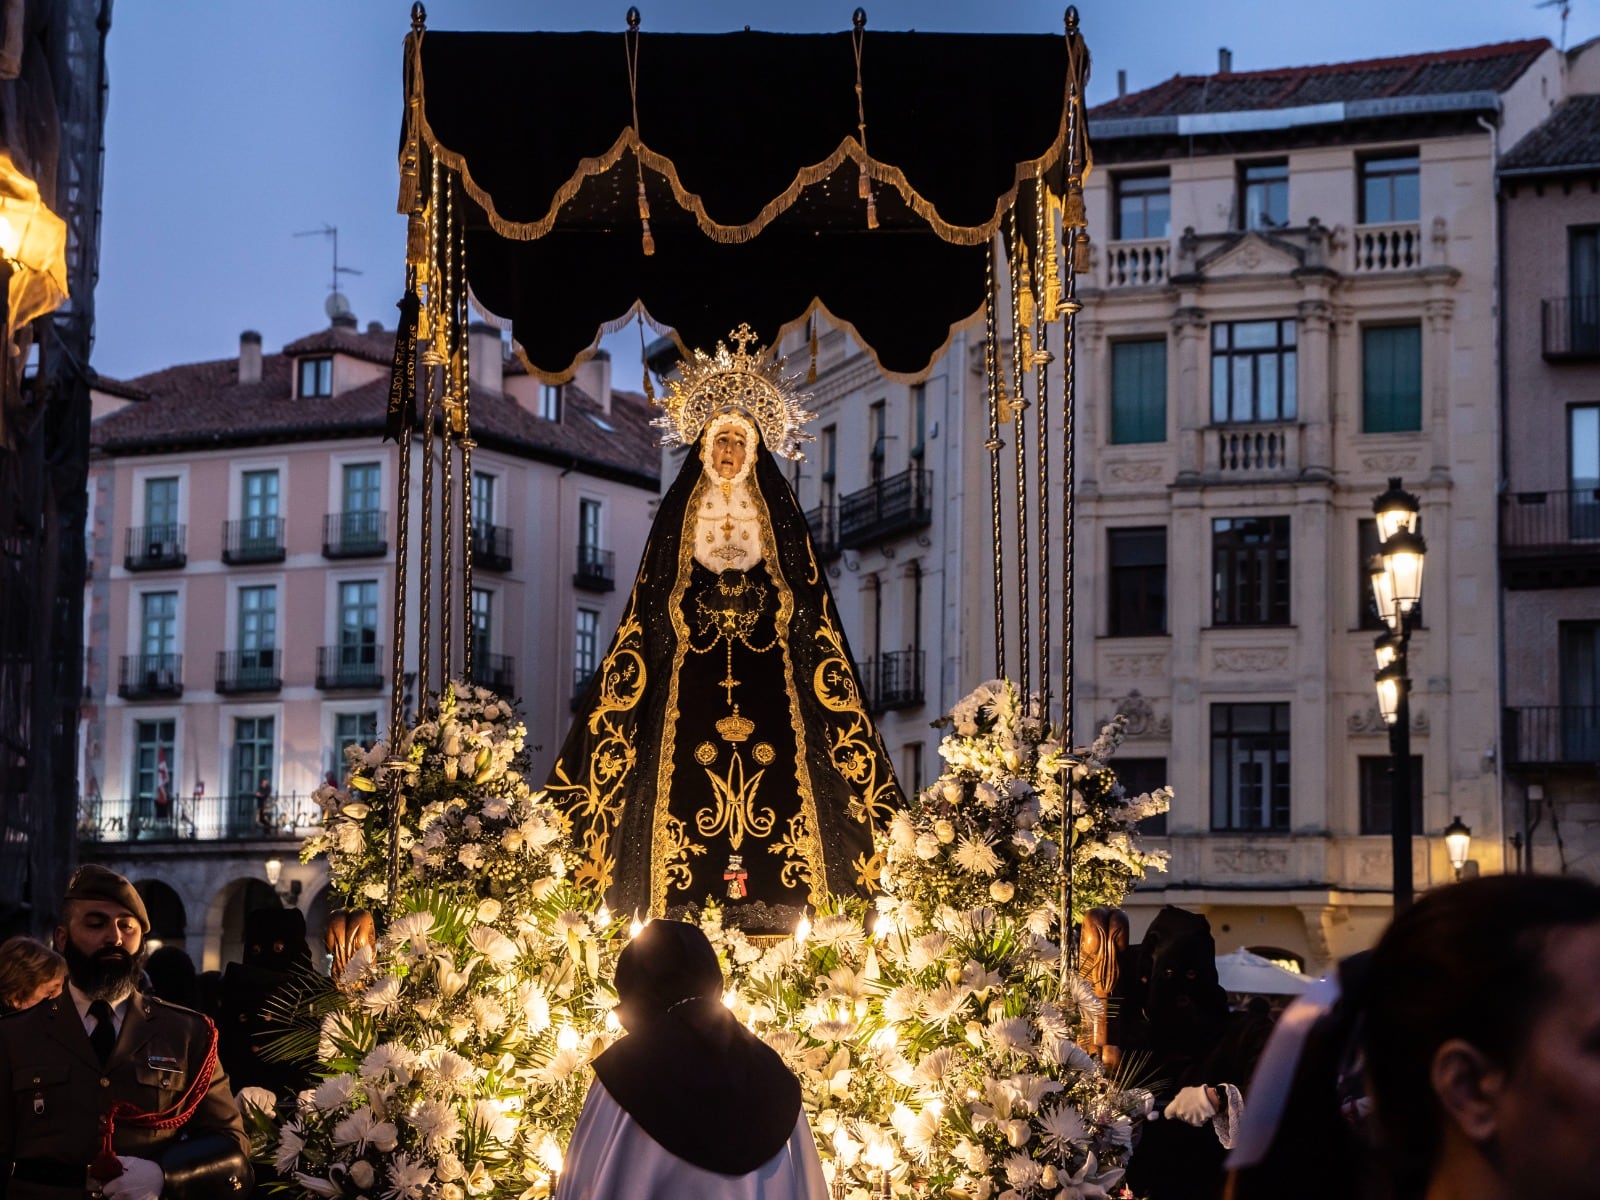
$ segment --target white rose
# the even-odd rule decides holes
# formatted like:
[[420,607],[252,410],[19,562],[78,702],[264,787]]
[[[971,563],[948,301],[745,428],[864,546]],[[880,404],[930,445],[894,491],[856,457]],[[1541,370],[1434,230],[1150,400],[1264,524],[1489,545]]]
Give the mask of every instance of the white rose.
[[370,1188],[375,1178],[375,1171],[371,1163],[364,1160],[358,1160],[349,1167],[349,1176],[352,1182],[358,1187],[364,1189]]
[[929,861],[939,857],[939,840],[933,834],[923,833],[918,836],[915,846],[915,852],[918,858]]
[[458,1185],[454,1183],[447,1183],[440,1190],[441,1200],[464,1200],[464,1193],[462,1188]]
[[1011,882],[1003,880],[995,880],[990,884],[989,891],[991,898],[996,901],[1002,903],[1010,901],[1015,893],[1015,887]]
[[498,900],[491,898],[483,900],[478,907],[476,914],[477,920],[484,924],[491,924],[498,919],[502,911],[502,905]]
[[953,823],[946,819],[938,819],[934,825],[934,834],[940,843],[947,844],[953,842],[956,836],[956,831]]
[[451,1154],[440,1155],[435,1166],[435,1175],[438,1180],[446,1183],[462,1177],[464,1169],[458,1158]]

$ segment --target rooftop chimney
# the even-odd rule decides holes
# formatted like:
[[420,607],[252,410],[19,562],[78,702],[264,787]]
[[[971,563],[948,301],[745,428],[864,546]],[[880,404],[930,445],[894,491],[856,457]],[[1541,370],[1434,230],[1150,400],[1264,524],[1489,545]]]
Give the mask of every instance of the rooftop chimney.
[[611,408],[611,357],[606,350],[600,349],[575,369],[574,383],[595,402],[602,412],[609,415]]
[[498,392],[503,390],[504,347],[500,331],[487,323],[476,321],[469,323],[468,334],[469,374],[471,382],[489,391]]
[[368,323],[366,331],[367,335],[378,335],[385,332],[383,322],[375,320]]
[[1221,47],[1218,52],[1219,56],[1218,63],[1218,74],[1225,75],[1231,73],[1232,63],[1232,57],[1231,50],[1225,47]]
[[1117,92],[1119,100],[1127,95],[1127,74],[1125,69],[1119,69],[1117,72]]
[[243,384],[260,383],[262,376],[262,335],[253,329],[241,332],[238,366],[238,383]]

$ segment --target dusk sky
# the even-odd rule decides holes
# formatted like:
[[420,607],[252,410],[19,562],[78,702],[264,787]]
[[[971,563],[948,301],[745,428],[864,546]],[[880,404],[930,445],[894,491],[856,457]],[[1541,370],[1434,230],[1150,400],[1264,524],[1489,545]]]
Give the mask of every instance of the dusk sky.
[[[333,259],[328,238],[293,235],[337,225],[340,264],[363,272],[339,280],[358,319],[393,326],[403,275],[404,220],[395,213],[397,132],[401,109],[401,42],[410,22],[408,0],[276,0],[272,3],[220,3],[215,0],[120,0],[108,40],[110,92],[94,365],[102,374],[125,379],[177,363],[233,356],[241,329],[258,329],[268,351],[322,327]],[[1173,76],[1215,71],[1219,46],[1230,47],[1235,71],[1426,52],[1531,37],[1561,38],[1559,9],[1527,0],[1346,0],[1335,6],[1292,0],[1092,0],[1078,4],[1094,63],[1090,102],[1114,96],[1117,70],[1126,70],[1131,91]],[[848,29],[855,3],[640,0],[644,31],[721,32],[742,27],[808,33]],[[1025,0],[867,0],[868,29],[1059,33],[1064,5]],[[623,29],[627,0],[601,5],[560,0],[432,0],[427,6],[430,29]],[[1568,47],[1600,34],[1600,0],[1572,0]],[[619,384],[637,386],[636,335],[615,348]]]

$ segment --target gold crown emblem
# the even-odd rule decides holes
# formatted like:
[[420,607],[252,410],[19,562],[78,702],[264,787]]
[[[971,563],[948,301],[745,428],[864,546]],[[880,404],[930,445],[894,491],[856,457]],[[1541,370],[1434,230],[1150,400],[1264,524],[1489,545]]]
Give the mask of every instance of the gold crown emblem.
[[754,730],[755,726],[754,722],[740,715],[736,706],[732,714],[719,720],[714,727],[727,742],[744,742]]
[[782,362],[766,355],[764,347],[748,348],[757,337],[746,322],[729,335],[736,351],[720,340],[713,355],[697,349],[680,367],[679,378],[667,382],[667,394],[653,403],[665,413],[651,421],[652,426],[664,430],[662,446],[692,445],[710,419],[726,411],[744,412],[755,423],[767,448],[774,454],[792,460],[805,459],[800,446],[814,438],[802,426],[817,416],[803,406],[810,396],[798,390],[799,374],[784,376]]

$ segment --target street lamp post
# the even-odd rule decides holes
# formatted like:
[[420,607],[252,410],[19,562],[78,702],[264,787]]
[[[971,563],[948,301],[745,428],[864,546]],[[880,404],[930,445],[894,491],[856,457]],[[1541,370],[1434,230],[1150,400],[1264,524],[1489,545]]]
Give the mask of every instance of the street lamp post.
[[1417,530],[1420,506],[1417,497],[1403,491],[1399,477],[1391,477],[1388,489],[1372,502],[1380,541],[1378,554],[1372,560],[1370,574],[1376,606],[1388,629],[1374,644],[1378,668],[1375,678],[1380,711],[1389,728],[1391,761],[1391,836],[1394,908],[1397,912],[1411,905],[1413,897],[1411,781],[1409,642],[1420,602],[1426,543]]

